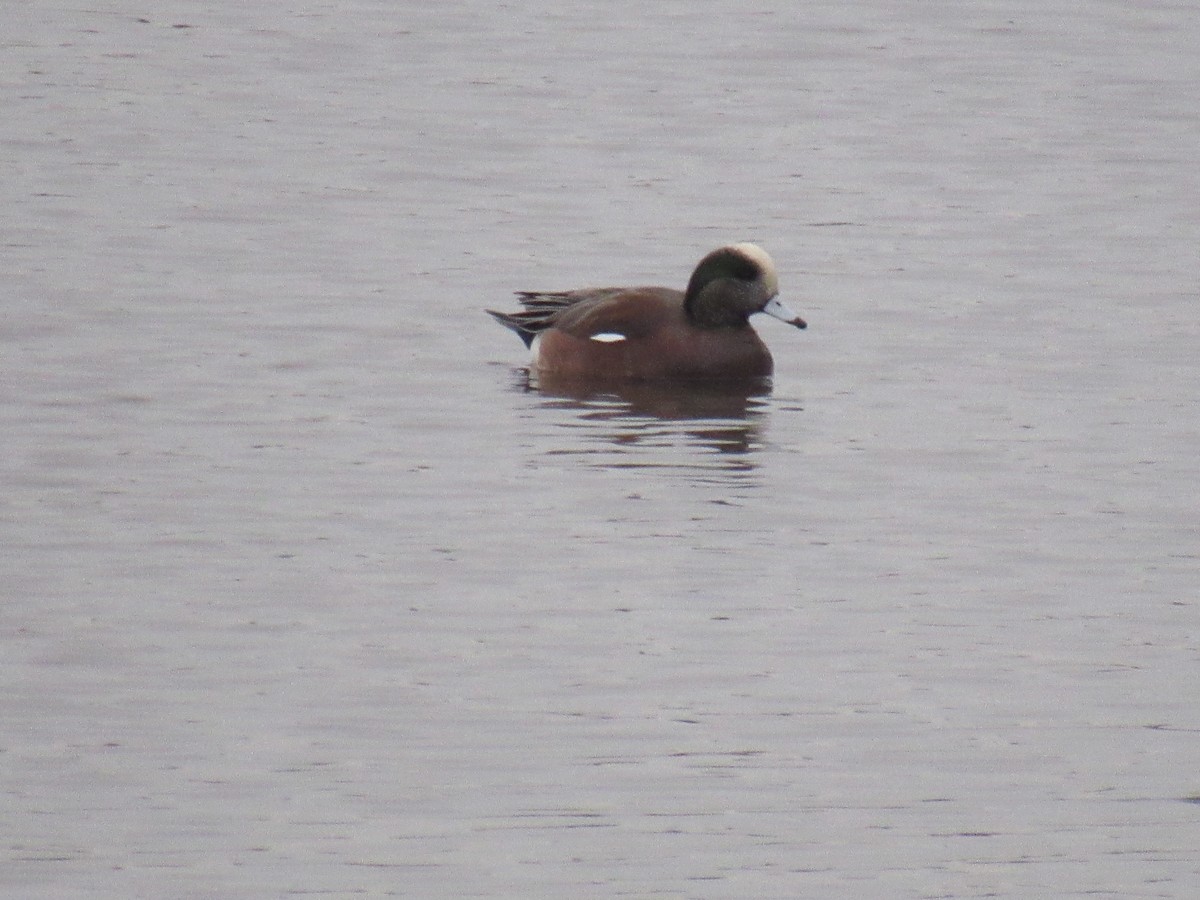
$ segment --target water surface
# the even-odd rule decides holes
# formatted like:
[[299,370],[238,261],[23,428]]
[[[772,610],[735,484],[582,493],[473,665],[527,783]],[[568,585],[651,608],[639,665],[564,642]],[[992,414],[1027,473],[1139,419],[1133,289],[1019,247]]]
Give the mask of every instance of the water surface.
[[[0,892],[19,897],[395,896],[416,897],[1192,897],[1200,878],[1197,460],[1200,456],[1197,179],[1200,67],[1195,19],[1172,3],[771,4],[742,11],[692,1],[654,4],[345,4],[286,10],[225,3],[104,10],[42,2],[8,14],[2,42],[4,306],[0,440],[3,496]],[[566,390],[528,384],[522,345],[483,314],[517,290],[653,283],[682,286],[699,256],[727,240],[756,240],[777,259],[784,295],[811,328],[757,323],[778,364],[770,388],[740,393]]]

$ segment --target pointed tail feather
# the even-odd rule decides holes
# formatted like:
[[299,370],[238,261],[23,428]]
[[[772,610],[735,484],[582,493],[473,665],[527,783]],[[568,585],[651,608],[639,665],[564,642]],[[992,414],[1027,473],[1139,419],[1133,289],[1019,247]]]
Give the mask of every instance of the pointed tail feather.
[[526,326],[520,317],[521,313],[512,314],[489,310],[484,310],[502,325],[514,331],[523,341],[529,349],[539,329],[532,329]]

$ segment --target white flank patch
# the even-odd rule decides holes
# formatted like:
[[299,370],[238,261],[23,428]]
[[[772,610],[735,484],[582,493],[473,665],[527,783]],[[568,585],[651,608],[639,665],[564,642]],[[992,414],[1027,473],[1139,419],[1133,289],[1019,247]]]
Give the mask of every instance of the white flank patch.
[[591,340],[603,343],[614,343],[626,340],[627,336],[621,333],[609,332],[602,332],[590,336]]

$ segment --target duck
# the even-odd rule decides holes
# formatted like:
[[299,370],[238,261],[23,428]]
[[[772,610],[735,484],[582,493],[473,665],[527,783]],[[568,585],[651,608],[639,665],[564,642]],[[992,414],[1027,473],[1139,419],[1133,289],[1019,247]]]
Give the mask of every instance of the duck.
[[515,332],[532,352],[530,373],[570,379],[630,381],[762,379],[773,375],[775,361],[748,319],[761,312],[802,330],[808,324],[779,299],[777,270],[770,254],[754,243],[742,242],[719,247],[700,259],[683,291],[665,287],[616,287],[561,291],[517,291],[522,310],[515,312],[487,311],[496,321]]

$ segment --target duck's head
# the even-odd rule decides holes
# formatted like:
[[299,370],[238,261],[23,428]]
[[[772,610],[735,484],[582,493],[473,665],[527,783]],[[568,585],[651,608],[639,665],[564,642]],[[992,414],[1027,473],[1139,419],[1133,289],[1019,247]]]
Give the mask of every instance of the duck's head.
[[752,243],[737,243],[714,250],[702,259],[691,276],[685,293],[684,308],[689,318],[700,325],[708,327],[737,326],[744,325],[751,314],[763,312],[801,329],[806,328],[806,322],[778,299],[778,279],[773,260],[763,249]]

